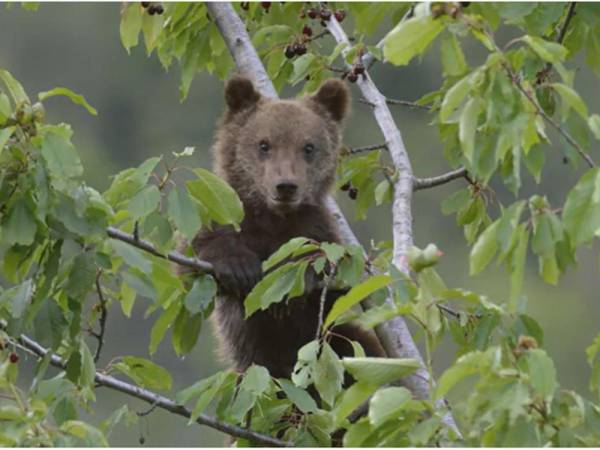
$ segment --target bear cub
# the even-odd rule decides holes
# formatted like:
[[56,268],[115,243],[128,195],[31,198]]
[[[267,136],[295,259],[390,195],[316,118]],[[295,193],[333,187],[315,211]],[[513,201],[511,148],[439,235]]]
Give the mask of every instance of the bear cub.
[[[235,76],[226,84],[225,95],[227,110],[218,128],[214,145],[214,171],[235,189],[243,204],[245,215],[239,233],[230,226],[214,226],[212,230],[202,230],[191,243],[196,256],[213,264],[220,291],[215,310],[212,315],[221,354],[233,364],[236,370],[243,371],[252,364],[264,365],[274,377],[290,377],[297,358],[298,349],[316,337],[321,290],[315,283],[308,283],[304,295],[257,312],[245,321],[243,300],[262,276],[261,263],[291,238],[303,236],[320,242],[341,242],[335,222],[325,205],[325,198],[333,184],[341,138],[342,123],[348,112],[350,99],[347,87],[339,80],[327,80],[314,95],[292,100],[275,100],[261,96],[247,77]],[[360,342],[368,356],[386,356],[374,334],[350,323],[336,327],[329,343],[339,356],[353,356],[349,339]],[[333,302],[344,292],[330,291],[325,306],[325,317]]]

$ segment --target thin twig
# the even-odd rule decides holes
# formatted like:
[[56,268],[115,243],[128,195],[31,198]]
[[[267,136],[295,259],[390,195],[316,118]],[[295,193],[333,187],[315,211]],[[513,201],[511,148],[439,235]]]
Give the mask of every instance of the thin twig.
[[565,139],[589,165],[591,167],[595,167],[595,164],[592,158],[586,153],[583,150],[571,135],[558,124],[544,111],[530,92],[524,88],[519,78],[506,63],[503,65],[510,79],[517,88],[528,100],[534,107],[539,115],[562,135]]
[[319,307],[318,320],[315,340],[320,341],[322,334],[322,327],[324,319],[324,309],[328,290],[329,284],[331,280],[335,275],[335,271],[336,269],[335,265],[332,265],[330,273],[324,275],[323,282],[323,286],[321,291],[320,302]]
[[92,335],[98,340],[98,345],[94,357],[94,362],[97,363],[99,359],[104,343],[104,339],[106,327],[107,315],[107,308],[106,306],[107,302],[102,290],[100,283],[100,279],[102,274],[102,270],[100,268],[97,272],[96,277],[95,284],[100,303],[100,319],[99,317],[100,332]]
[[[99,386],[103,386],[139,399],[175,414],[189,419],[192,413],[185,407],[168,398],[102,373],[95,372],[95,383]],[[246,439],[263,446],[288,447],[291,443],[244,428],[223,422],[204,414],[200,414],[195,421],[199,424],[205,425],[235,437]],[[16,339],[20,345],[39,358],[45,357],[50,351],[25,335],[21,335]],[[52,354],[50,358],[50,364],[64,371],[66,365],[59,356]],[[6,330],[7,325],[5,321],[0,321],[0,329]]]
[[165,255],[157,250],[150,242],[142,239],[138,239],[133,235],[124,232],[114,227],[108,227],[106,231],[109,237],[122,241],[161,258],[167,259],[178,264],[179,265],[191,268],[203,273],[213,273],[214,271],[212,264],[198,259],[185,256],[178,252],[172,251]]
[[434,187],[445,184],[456,179],[462,178],[466,178],[468,172],[463,166],[457,169],[441,175],[435,177],[425,178],[413,178],[413,190],[415,191]]
[[380,144],[376,144],[367,146],[359,147],[348,147],[342,149],[342,154],[347,155],[351,155],[363,153],[378,150],[388,150],[387,143],[382,143]]
[[[556,40],[557,44],[562,44],[566,35],[569,26],[571,21],[575,14],[576,2],[570,2],[568,8],[567,14],[563,23],[559,30]],[[553,68],[553,64],[550,62],[548,62],[538,78],[540,82],[546,78]]]
[[[396,105],[405,106],[413,109],[415,108],[427,110],[431,109],[429,106],[420,104],[416,102],[412,101],[392,99],[390,98],[386,98],[386,103],[389,105]],[[366,104],[372,107],[375,105],[364,98],[357,100],[361,103]]]

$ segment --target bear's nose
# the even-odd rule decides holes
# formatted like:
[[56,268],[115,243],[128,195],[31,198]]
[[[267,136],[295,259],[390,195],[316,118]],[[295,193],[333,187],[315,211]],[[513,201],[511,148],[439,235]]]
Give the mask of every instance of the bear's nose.
[[287,180],[279,183],[276,186],[277,191],[279,196],[283,199],[289,199],[293,197],[296,193],[298,185],[291,181]]

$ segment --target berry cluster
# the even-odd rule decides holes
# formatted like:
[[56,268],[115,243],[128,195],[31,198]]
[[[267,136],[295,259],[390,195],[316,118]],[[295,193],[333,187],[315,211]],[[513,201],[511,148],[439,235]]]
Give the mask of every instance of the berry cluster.
[[[309,24],[304,24],[302,30],[302,36],[293,43],[286,46],[284,52],[286,57],[289,59],[299,56],[304,55],[307,51],[306,43],[310,41],[313,35],[313,30]],[[306,10],[302,8],[299,15],[300,19],[304,19],[308,16],[311,19],[321,19],[321,26],[327,26],[326,22],[331,20],[332,12],[331,10],[324,6],[319,9],[312,7]],[[333,13],[337,21],[343,21],[346,15],[345,10],[338,10]]]
[[341,78],[343,79],[347,79],[349,82],[354,83],[357,81],[359,76],[362,75],[364,80],[364,78],[366,78],[364,65],[360,62],[357,62],[352,68],[352,69],[343,73]]
[[141,6],[145,9],[146,9],[149,15],[152,15],[156,14],[161,15],[164,13],[164,9],[162,5],[160,3],[148,2],[141,2]]
[[352,186],[353,185],[349,182],[342,185],[340,189],[343,191],[347,191],[348,192],[348,196],[353,200],[357,199],[358,194],[358,190],[357,188]]

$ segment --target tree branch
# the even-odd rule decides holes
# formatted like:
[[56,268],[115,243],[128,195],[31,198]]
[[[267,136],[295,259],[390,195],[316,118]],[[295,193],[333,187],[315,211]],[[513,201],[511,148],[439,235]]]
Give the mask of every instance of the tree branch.
[[536,100],[531,92],[524,88],[518,75],[514,73],[512,69],[506,64],[503,65],[510,79],[517,88],[528,100],[535,108],[537,113],[547,122],[556,129],[587,163],[590,167],[594,167],[596,165],[591,157],[586,153],[583,150],[573,137],[549,116],[541,107]]
[[[147,402],[153,406],[187,418],[191,418],[191,412],[183,406],[166,397],[128,383],[108,375],[103,374],[96,371],[95,380],[96,385],[118,391]],[[245,428],[219,421],[213,417],[201,413],[196,420],[197,424],[205,425],[235,437],[249,440],[263,446],[287,447],[292,445],[289,443]],[[21,335],[15,340],[25,349],[39,358],[45,357],[50,351],[25,335]],[[50,358],[50,365],[65,371],[65,364],[59,356],[52,354]],[[4,321],[0,321],[0,329],[5,330],[7,326]]]
[[[410,271],[408,260],[408,251],[413,246],[411,202],[413,187],[412,167],[400,132],[394,121],[386,101],[386,97],[381,94],[370,77],[368,69],[363,76],[358,78],[357,84],[365,99],[373,105],[373,113],[377,123],[386,141],[387,147],[398,174],[398,178],[394,184],[394,197],[392,206],[393,224],[393,263],[399,270],[408,275]],[[416,396],[420,398],[430,398],[430,376],[424,365],[422,356],[416,346],[404,319],[400,317],[396,317],[381,324],[376,328],[376,332],[388,355],[395,357],[412,358],[420,362],[420,368],[414,373],[402,379],[401,382]],[[337,43],[347,43],[342,53],[346,55],[352,48],[344,31],[333,15],[327,25]],[[459,433],[453,418],[449,412],[444,418],[445,423]],[[393,300],[389,297],[385,300],[392,305]]]
[[435,177],[425,178],[413,178],[413,189],[414,191],[426,189],[438,186],[459,178],[467,178],[468,174],[467,170],[463,167],[462,167],[441,175]]
[[386,142],[385,143],[377,144],[361,147],[353,147],[355,148],[350,147],[342,149],[342,155],[351,155],[368,152],[378,150],[388,150]]
[[99,317],[100,332],[94,335],[98,341],[98,345],[94,357],[94,362],[97,363],[99,359],[104,343],[104,339],[106,327],[107,315],[106,300],[103,293],[100,283],[100,279],[102,274],[102,270],[100,268],[97,272],[96,277],[95,284],[100,303],[100,319]]
[[[426,105],[422,105],[418,103],[413,101],[401,100],[386,98],[386,103],[389,105],[396,105],[405,106],[411,108],[415,108],[427,110],[430,110],[430,107]],[[363,98],[357,100],[361,103],[366,104],[373,107],[375,105]]]
[[157,250],[151,243],[145,240],[137,238],[134,235],[126,233],[114,227],[108,227],[106,231],[109,237],[122,241],[161,258],[167,259],[180,265],[194,269],[200,272],[212,274],[214,272],[212,264],[208,262],[200,260],[196,258],[192,258],[185,256],[178,252],[172,251],[165,255]]

